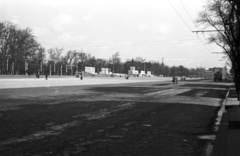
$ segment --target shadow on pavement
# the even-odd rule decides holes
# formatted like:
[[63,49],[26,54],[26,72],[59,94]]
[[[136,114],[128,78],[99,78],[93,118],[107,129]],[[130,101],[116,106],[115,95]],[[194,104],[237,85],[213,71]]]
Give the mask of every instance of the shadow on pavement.
[[192,89],[192,90],[179,94],[176,95],[183,96],[199,97],[217,98],[223,98],[221,99],[225,98],[225,97],[227,93],[227,89],[225,90],[220,90],[216,89],[218,90],[210,89]]
[[145,87],[131,87],[123,86],[120,86],[116,87],[101,87],[91,88],[87,90],[91,90],[99,92],[104,92],[119,93],[128,93],[143,94],[147,93],[152,92],[163,90],[167,89],[166,88],[162,88],[161,90],[161,88]]
[[184,84],[181,86],[186,87],[199,87],[214,88],[222,88],[226,89],[230,87],[222,84]]
[[[198,139],[199,135],[212,133],[214,123],[216,114],[218,107],[172,103],[166,104],[162,103],[142,102],[100,101],[93,102],[67,102],[54,105],[35,105],[21,106],[21,109],[3,112],[0,121],[1,128],[0,131],[0,150],[3,155],[24,155],[28,152],[28,155],[94,155],[158,155],[164,156],[175,155],[202,155],[204,151],[204,147],[207,141]],[[90,115],[96,116],[99,118],[89,118]],[[9,138],[11,140],[6,143]]]

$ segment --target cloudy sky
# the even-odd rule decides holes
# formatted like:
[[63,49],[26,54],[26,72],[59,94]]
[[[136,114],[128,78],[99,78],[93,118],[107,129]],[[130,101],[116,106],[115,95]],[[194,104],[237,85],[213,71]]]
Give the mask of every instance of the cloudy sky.
[[65,52],[69,50],[82,50],[98,58],[102,58],[109,59],[113,53],[119,51],[123,61],[140,56],[148,61],[161,61],[164,57],[164,63],[170,66],[177,66],[182,65],[189,68],[203,67],[207,68],[224,66],[224,62],[220,61],[222,56],[210,52],[222,51],[217,46],[207,44],[206,36],[209,34],[195,33],[190,32],[198,29],[194,23],[200,11],[203,10],[203,5],[207,2],[204,0],[0,0],[0,21],[10,21],[17,24],[22,28],[31,28],[38,41],[43,47],[47,48],[55,47],[64,48]]

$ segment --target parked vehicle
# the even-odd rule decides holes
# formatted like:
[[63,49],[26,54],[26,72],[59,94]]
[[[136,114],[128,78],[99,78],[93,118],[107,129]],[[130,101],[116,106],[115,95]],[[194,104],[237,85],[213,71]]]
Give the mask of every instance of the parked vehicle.
[[217,81],[221,81],[226,80],[226,76],[225,78],[224,75],[223,75],[221,70],[215,73],[214,74],[214,81],[216,82]]
[[216,81],[226,81],[227,75],[227,73],[226,68],[218,68],[215,72],[213,76],[213,80]]

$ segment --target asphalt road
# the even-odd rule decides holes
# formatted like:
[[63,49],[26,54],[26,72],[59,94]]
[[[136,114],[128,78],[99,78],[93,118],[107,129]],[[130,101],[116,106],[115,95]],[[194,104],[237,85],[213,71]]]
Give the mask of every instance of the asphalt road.
[[201,81],[187,81],[174,85],[168,81],[152,81],[133,83],[101,84],[61,86],[54,86],[11,88],[0,89],[0,155],[32,155],[62,155],[67,156],[74,155],[78,156],[101,155],[105,156],[120,155],[135,155],[188,156],[201,156],[206,155],[206,147],[209,140],[201,139],[206,135],[214,135],[214,124],[217,113],[227,92],[228,83],[215,83],[209,80],[203,80]]

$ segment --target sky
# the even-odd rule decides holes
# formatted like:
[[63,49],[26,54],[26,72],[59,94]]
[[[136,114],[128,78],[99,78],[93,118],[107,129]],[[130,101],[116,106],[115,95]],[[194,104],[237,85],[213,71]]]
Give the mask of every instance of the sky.
[[138,57],[142,57],[148,61],[158,61],[170,66],[177,66],[182,65],[189,68],[205,67],[203,68],[221,67],[225,66],[225,62],[221,61],[223,56],[211,52],[222,52],[221,48],[213,44],[207,44],[207,38],[208,34],[202,33],[197,34],[192,32],[200,29],[195,22],[198,16],[199,12],[203,10],[203,6],[206,4],[206,0],[0,0],[0,22],[6,21],[10,21],[16,24],[23,29],[28,28],[32,29],[34,35],[39,43],[46,49],[58,47],[59,48],[64,48],[64,54],[69,50],[77,50],[89,53],[97,58],[109,59],[114,53],[119,52],[122,61]]

